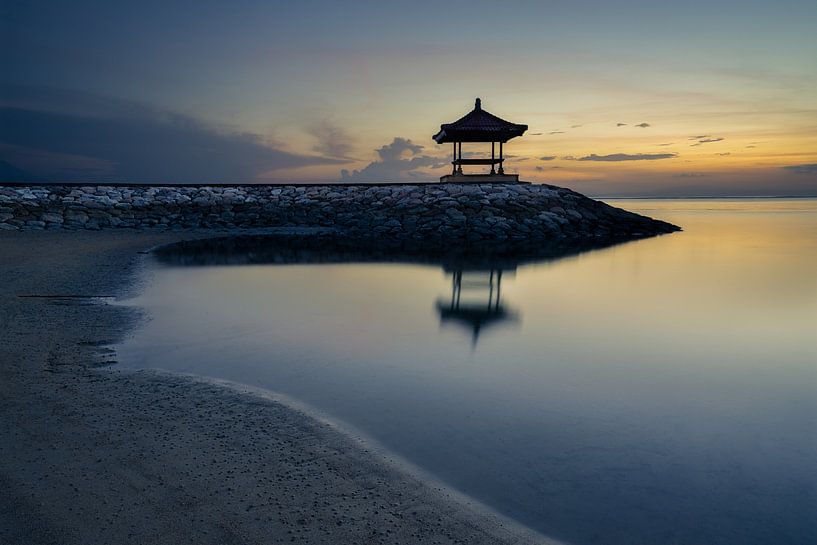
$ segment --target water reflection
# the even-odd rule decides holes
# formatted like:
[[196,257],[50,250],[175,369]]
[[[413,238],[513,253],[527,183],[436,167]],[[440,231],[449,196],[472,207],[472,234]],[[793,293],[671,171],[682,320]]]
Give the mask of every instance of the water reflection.
[[[447,271],[452,281],[450,301],[438,300],[436,305],[442,326],[450,323],[463,326],[471,332],[472,346],[476,347],[481,330],[487,326],[494,325],[509,321],[515,321],[518,317],[517,313],[507,308],[502,301],[501,289],[503,270],[494,268],[486,270],[465,270],[461,269]],[[467,296],[463,301],[463,290]]]
[[482,242],[445,250],[428,247],[421,242],[379,242],[354,240],[329,234],[322,234],[306,237],[275,235],[244,235],[183,241],[158,248],[154,253],[160,263],[175,266],[195,266],[273,264],[389,263],[411,263],[440,265],[448,270],[465,269],[476,270],[498,268],[515,270],[520,265],[535,262],[546,262],[622,243],[625,239],[603,238],[575,240],[564,239],[546,243],[531,244],[524,241]]
[[248,235],[184,241],[159,248],[154,252],[161,263],[174,266],[211,266],[263,264],[312,264],[388,262],[419,263],[439,265],[451,281],[451,294],[449,299],[438,299],[435,305],[441,326],[455,325],[464,328],[470,335],[472,348],[476,348],[481,332],[487,327],[519,322],[519,313],[506,305],[502,299],[502,275],[513,276],[518,266],[532,262],[545,263],[624,242],[616,239],[562,240],[547,244],[531,245],[523,242],[483,243],[443,253],[429,250],[420,243],[365,243],[324,234],[319,236],[299,237],[272,235]]

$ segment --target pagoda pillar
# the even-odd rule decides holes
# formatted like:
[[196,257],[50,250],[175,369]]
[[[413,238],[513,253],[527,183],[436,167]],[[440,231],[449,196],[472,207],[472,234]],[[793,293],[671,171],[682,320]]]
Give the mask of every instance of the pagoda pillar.
[[452,166],[453,170],[452,171],[452,175],[456,174],[457,172],[457,144],[455,141],[453,144],[453,153]]

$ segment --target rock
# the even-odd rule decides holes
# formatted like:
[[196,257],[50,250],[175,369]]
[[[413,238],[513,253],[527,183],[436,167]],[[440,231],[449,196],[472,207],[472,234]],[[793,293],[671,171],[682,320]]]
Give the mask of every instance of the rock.
[[77,211],[73,210],[67,210],[64,217],[66,221],[70,222],[83,224],[87,222],[89,218],[88,214],[84,212]]
[[0,187],[0,223],[4,230],[55,228],[88,229],[124,227],[150,229],[224,228],[233,229],[279,226],[305,227],[330,226],[353,237],[399,240],[427,240],[435,244],[454,245],[483,239],[548,241],[566,237],[596,237],[619,233],[623,236],[641,236],[678,230],[673,226],[617,209],[568,190],[552,186],[525,184],[418,184],[402,186],[310,186],[162,187],[60,186]]
[[54,223],[63,223],[64,220],[62,214],[45,212],[47,213],[43,213],[41,217],[42,221]]
[[448,208],[445,212],[446,216],[456,220],[463,220],[467,217],[461,211],[455,208]]

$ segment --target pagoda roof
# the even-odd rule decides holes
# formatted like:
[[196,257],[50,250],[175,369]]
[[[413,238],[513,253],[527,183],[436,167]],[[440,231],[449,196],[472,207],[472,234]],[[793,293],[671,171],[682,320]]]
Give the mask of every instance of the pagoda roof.
[[512,123],[498,117],[486,111],[481,108],[481,100],[477,97],[473,110],[461,118],[454,122],[440,125],[440,131],[432,137],[439,144],[453,142],[506,142],[510,139],[521,135],[528,129],[528,125]]

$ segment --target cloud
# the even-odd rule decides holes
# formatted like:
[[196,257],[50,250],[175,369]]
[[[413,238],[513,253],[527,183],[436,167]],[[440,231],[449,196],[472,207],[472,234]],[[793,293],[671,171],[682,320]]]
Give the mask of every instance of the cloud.
[[[18,171],[14,179],[8,178],[10,170],[6,167],[4,177],[7,181],[37,182],[44,182],[60,180],[103,180],[115,174],[116,164],[111,161],[75,154],[60,153],[0,143],[0,157],[7,157],[15,164],[5,163]],[[44,178],[33,174],[32,172],[45,173]],[[23,176],[20,171],[25,171]]]
[[719,142],[725,140],[725,138],[721,137],[710,137],[708,138],[703,138],[698,140],[695,144],[691,144],[691,146],[698,146],[703,144],[710,143]]
[[537,165],[535,168],[536,171],[541,172],[545,170],[544,167]]
[[395,137],[391,143],[387,144],[376,150],[378,154],[383,161],[394,161],[399,160],[406,152],[410,155],[415,155],[421,152],[425,148],[421,145],[415,144],[409,139],[399,137]]
[[669,146],[674,144],[671,142],[669,143],[662,143],[655,145],[657,146],[664,147]]
[[548,133],[549,135],[564,134],[564,131],[553,131]]
[[546,161],[550,161],[556,159],[556,156],[543,156],[538,158],[540,159],[538,160]]
[[690,145],[693,146],[698,146],[702,144],[718,142],[726,139],[722,137],[714,137],[709,134],[703,134],[701,135],[697,135],[689,137],[689,140],[696,141],[696,143]]
[[648,123],[645,122],[635,125],[635,127],[644,128],[646,128],[652,126]]
[[37,182],[41,181],[38,177],[28,172],[16,167],[5,161],[0,160],[0,182]]
[[625,123],[618,123],[617,122],[616,127],[620,127],[628,125]]
[[718,156],[727,156],[731,155],[731,152],[726,152],[722,153],[717,153]]
[[592,161],[611,162],[628,161],[651,160],[655,160],[673,158],[677,157],[676,153],[632,154],[617,153],[619,154],[599,155],[593,154],[575,159],[579,161]]
[[439,168],[451,164],[446,160],[439,157],[422,154],[424,147],[413,143],[410,139],[395,137],[391,143],[387,144],[376,150],[379,158],[362,169],[351,171],[344,169],[340,173],[343,182],[374,182],[397,181],[410,181],[430,179],[434,176],[425,169]]
[[66,177],[91,182],[171,182],[175,183],[254,182],[262,173],[281,169],[344,162],[334,159],[295,154],[268,144],[258,135],[216,129],[188,116],[134,102],[81,93],[69,93],[58,90],[39,89],[26,97],[25,105],[20,105],[20,97],[5,93],[0,110],[0,158],[16,168],[25,170],[42,181],[67,181]]
[[544,133],[538,132],[536,133],[529,133],[529,135],[534,136],[544,135],[542,134]]
[[579,128],[583,126],[582,124],[578,124],[576,125],[572,125],[571,128]]
[[307,127],[307,132],[318,141],[313,147],[312,150],[327,157],[347,159],[352,151],[354,147],[352,138],[342,129],[327,120],[324,120]]
[[786,170],[798,174],[817,174],[817,163],[810,164],[805,164],[788,166],[782,167]]
[[707,176],[707,174],[694,172],[685,172],[683,173],[679,173],[672,176],[675,178],[698,178]]

